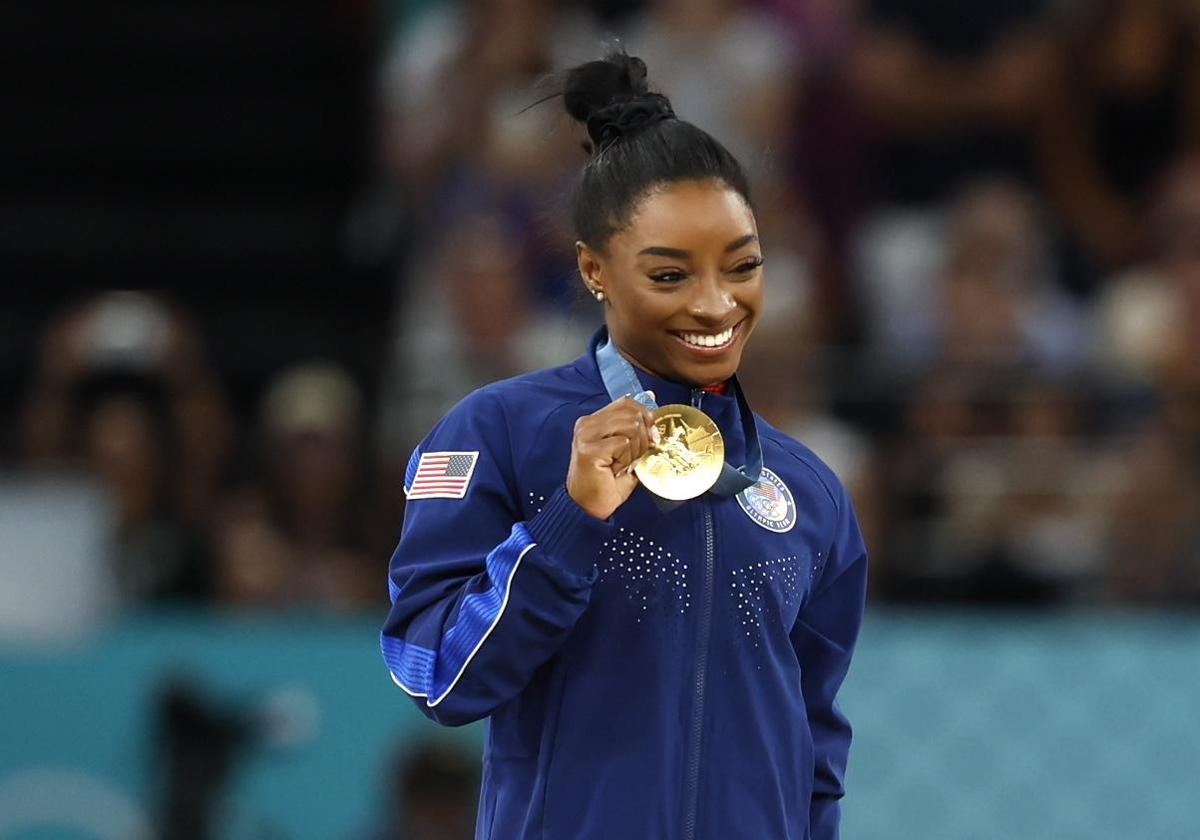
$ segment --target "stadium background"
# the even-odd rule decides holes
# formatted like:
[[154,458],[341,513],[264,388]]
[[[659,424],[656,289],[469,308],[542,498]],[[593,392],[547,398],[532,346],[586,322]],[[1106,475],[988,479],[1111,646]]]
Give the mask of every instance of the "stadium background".
[[1195,838],[1200,824],[1200,23],[1191,0],[679,0],[170,3],[48,3],[7,10],[0,37],[7,119],[0,135],[0,265],[8,292],[0,329],[0,837],[424,838],[469,836],[480,728],[438,731],[392,686],[375,648],[386,605],[385,568],[403,514],[401,471],[413,444],[448,405],[481,382],[575,356],[599,315],[576,291],[563,207],[583,139],[551,103],[527,111],[546,72],[596,55],[601,39],[618,35],[680,112],[724,140],[753,171],[771,307],[746,358],[746,387],[757,409],[825,456],[852,489],[872,551],[871,609],[843,701],[856,726],[843,833],[846,838]]

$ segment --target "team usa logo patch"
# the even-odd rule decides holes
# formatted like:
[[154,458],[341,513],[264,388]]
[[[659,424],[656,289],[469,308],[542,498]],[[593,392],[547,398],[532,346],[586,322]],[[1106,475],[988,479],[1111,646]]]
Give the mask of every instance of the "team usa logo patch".
[[793,496],[787,486],[774,472],[764,467],[757,482],[739,493],[736,498],[743,511],[756,523],[766,529],[779,533],[787,532],[794,526],[797,518],[797,511]]
[[407,500],[437,498],[462,499],[466,493],[479,456],[479,451],[443,451],[422,453],[411,483],[406,490]]

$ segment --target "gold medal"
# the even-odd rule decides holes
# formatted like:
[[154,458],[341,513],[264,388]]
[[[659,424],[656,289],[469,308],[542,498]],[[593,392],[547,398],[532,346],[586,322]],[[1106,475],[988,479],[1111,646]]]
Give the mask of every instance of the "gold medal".
[[698,497],[712,487],[720,475],[724,464],[724,447],[722,435],[713,420],[697,408],[680,404],[670,404],[658,408],[652,413],[660,436],[660,442],[652,447],[634,466],[635,473],[648,490],[663,498],[680,501]]

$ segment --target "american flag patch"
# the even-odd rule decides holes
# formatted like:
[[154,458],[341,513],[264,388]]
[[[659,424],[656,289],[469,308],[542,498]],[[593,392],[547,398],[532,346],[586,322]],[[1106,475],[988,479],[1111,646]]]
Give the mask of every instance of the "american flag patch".
[[760,479],[753,487],[753,491],[762,496],[770,499],[776,501],[780,499],[781,495],[778,489],[771,482]]
[[447,498],[462,499],[465,495],[478,459],[479,451],[470,452],[432,452],[422,453],[411,484],[406,490],[408,500],[427,498]]

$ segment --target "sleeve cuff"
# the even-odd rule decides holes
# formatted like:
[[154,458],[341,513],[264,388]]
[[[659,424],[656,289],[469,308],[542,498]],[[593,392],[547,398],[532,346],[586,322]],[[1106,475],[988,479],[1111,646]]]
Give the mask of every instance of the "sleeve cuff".
[[612,530],[611,522],[597,519],[586,512],[572,499],[564,486],[560,486],[546,503],[542,510],[526,523],[528,531],[548,560],[566,569],[581,575],[589,575],[593,570],[598,552],[604,540],[608,538]]

